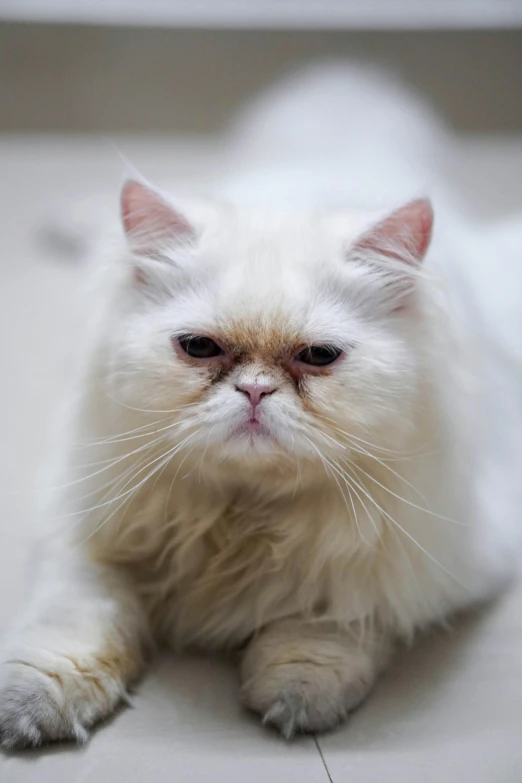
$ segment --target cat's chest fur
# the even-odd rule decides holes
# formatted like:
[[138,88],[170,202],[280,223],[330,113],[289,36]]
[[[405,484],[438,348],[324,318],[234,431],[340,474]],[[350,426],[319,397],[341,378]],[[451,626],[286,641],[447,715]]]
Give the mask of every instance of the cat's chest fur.
[[431,520],[419,512],[419,506],[397,498],[404,486],[395,487],[392,495],[384,484],[363,488],[349,498],[337,484],[324,481],[290,491],[275,490],[270,481],[263,485],[217,485],[212,489],[202,481],[178,479],[143,488],[120,518],[114,518],[90,540],[96,558],[119,564],[128,570],[147,609],[157,636],[175,647],[221,648],[242,645],[255,630],[277,619],[296,615],[312,617],[320,614],[342,624],[376,619],[383,624],[403,625],[406,635],[419,618],[435,618],[445,610],[454,590],[453,580],[440,578],[458,566],[460,543],[454,535],[464,529],[449,524],[427,525]]
[[343,545],[345,562],[348,548],[357,548],[357,538],[347,517],[341,522],[336,504],[326,498],[321,501],[317,491],[275,494],[255,488],[231,488],[213,493],[203,485],[179,482],[172,490],[168,485],[156,487],[153,493],[143,493],[120,523],[116,523],[93,543],[103,557],[122,564],[130,571],[150,614],[156,633],[174,645],[233,646],[240,644],[258,627],[275,619],[298,613],[324,610],[328,597],[332,564],[339,549],[332,545],[332,529],[340,523],[344,526]]

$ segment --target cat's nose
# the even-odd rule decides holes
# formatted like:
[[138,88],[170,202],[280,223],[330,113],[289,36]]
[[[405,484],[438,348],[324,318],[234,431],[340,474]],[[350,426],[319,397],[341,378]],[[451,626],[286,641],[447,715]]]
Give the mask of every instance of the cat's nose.
[[246,384],[242,384],[236,385],[236,389],[248,397],[253,407],[256,407],[260,402],[262,398],[275,392],[277,387],[269,384],[244,383]]

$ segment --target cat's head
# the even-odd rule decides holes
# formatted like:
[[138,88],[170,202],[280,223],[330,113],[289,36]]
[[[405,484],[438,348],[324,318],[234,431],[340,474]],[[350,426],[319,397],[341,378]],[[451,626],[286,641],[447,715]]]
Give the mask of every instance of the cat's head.
[[232,206],[214,204],[177,206],[142,183],[128,180],[122,194],[123,222],[130,252],[128,298],[113,339],[113,381],[127,406],[159,413],[157,419],[173,426],[166,434],[205,465],[227,462],[246,465],[320,463],[348,450],[366,449],[365,443],[386,446],[407,429],[421,388],[423,327],[418,294],[423,281],[419,269],[430,240],[433,217],[429,201],[413,201],[384,217],[348,211],[331,214],[281,215],[244,212]]

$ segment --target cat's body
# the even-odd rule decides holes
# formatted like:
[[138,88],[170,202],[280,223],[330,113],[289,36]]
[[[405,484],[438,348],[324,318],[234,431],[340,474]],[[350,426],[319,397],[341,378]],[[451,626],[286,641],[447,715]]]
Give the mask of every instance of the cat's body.
[[[207,428],[192,451],[190,439],[158,476],[156,458],[168,450],[171,422],[181,422],[181,441],[199,427],[185,427],[184,405],[195,405],[192,388],[172,404],[169,388],[158,390],[153,373],[151,385],[137,389],[144,367],[111,367],[114,358],[107,346],[107,331],[118,339],[117,326],[107,328],[107,317],[103,317],[91,364],[80,384],[86,399],[75,414],[82,427],[73,434],[69,465],[81,464],[63,475],[61,483],[82,481],[58,492],[51,513],[71,517],[73,535],[98,559],[129,566],[165,637],[176,646],[197,643],[204,648],[241,645],[257,628],[282,616],[311,611],[327,602],[335,619],[358,620],[378,612],[379,619],[408,637],[416,627],[442,617],[468,599],[468,566],[474,571],[473,546],[483,540],[481,512],[470,484],[477,472],[479,431],[474,413],[477,389],[464,398],[462,376],[472,372],[461,352],[465,349],[437,320],[436,313],[429,345],[432,377],[416,389],[398,388],[400,422],[387,423],[386,397],[373,390],[379,415],[377,449],[371,448],[364,422],[352,428],[354,451],[348,454],[362,469],[355,477],[362,487],[357,496],[338,491],[341,474],[325,468],[314,449],[345,442],[327,422],[335,406],[345,407],[341,385],[324,410],[324,433],[316,437],[308,455],[288,453],[260,455],[249,465],[248,446],[242,443],[223,456],[221,440],[207,441]],[[273,269],[262,268],[249,284],[261,306],[239,327],[262,354],[279,335],[258,328],[269,317],[279,285],[276,257]],[[113,502],[106,484],[135,465],[151,464],[136,477],[141,480],[153,474],[136,495],[128,496],[132,471],[116,486],[126,503]],[[364,493],[368,494],[407,531],[399,537]],[[306,254],[306,242],[298,249],[294,235],[304,228],[290,227],[294,255]],[[268,242],[267,216],[262,216],[259,241]],[[272,323],[284,323],[285,303],[271,316]],[[240,288],[241,301],[231,304],[232,314],[246,304]],[[386,366],[379,370],[379,382],[386,384]],[[109,298],[105,307],[114,312],[119,306]],[[84,481],[99,461],[98,475]],[[85,516],[81,512],[86,507],[102,506]],[[116,442],[84,445],[110,437]],[[150,440],[160,440],[149,454],[147,447]],[[279,236],[267,253],[276,254]],[[156,415],[128,407],[161,411]],[[266,300],[261,300],[260,287],[266,286]],[[244,231],[252,242],[253,227]],[[344,460],[345,445],[336,452]],[[285,420],[274,425],[284,432]],[[288,292],[298,283],[289,280]],[[112,471],[105,463],[116,460]],[[114,295],[122,296],[118,283]],[[312,288],[303,297],[314,297]],[[117,375],[127,371],[128,380]]]
[[[478,485],[483,468],[477,355],[442,283],[444,265],[451,263],[449,244],[435,242],[422,272],[419,265],[430,242],[432,216],[429,204],[421,199],[393,209],[281,209],[252,179],[226,186],[229,203],[170,204],[141,184],[129,181],[123,190],[123,220],[130,247],[118,249],[104,273],[97,320],[54,485],[45,502],[44,517],[59,518],[61,531],[43,565],[42,589],[17,633],[8,642],[1,678],[0,728],[6,745],[34,743],[63,736],[86,737],[86,728],[112,710],[141,671],[151,639],[179,648],[242,649],[242,701],[284,732],[329,729],[363,699],[388,658],[394,642],[492,593],[507,578],[511,541],[481,501]],[[245,191],[273,209],[246,207]]]

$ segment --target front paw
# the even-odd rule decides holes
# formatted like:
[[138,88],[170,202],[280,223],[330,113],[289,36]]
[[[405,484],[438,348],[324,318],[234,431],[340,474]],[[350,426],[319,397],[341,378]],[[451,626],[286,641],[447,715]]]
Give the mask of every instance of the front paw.
[[323,732],[333,728],[346,719],[349,711],[357,706],[369,690],[368,681],[355,675],[352,681],[334,671],[311,663],[301,662],[274,667],[242,685],[241,694],[243,704],[261,715],[264,723],[276,727],[287,740],[297,733]]
[[367,695],[373,684],[376,673],[372,658],[361,649],[346,650],[343,646],[334,641],[317,639],[294,640],[280,646],[267,636],[265,641],[262,637],[247,651],[242,667],[241,701],[245,706],[260,714],[264,723],[275,726],[287,740],[297,733],[323,732],[335,728]]
[[112,711],[123,695],[123,689],[118,682],[91,668],[81,668],[70,657],[46,655],[42,660],[38,656],[38,662],[22,659],[13,659],[0,665],[0,744],[7,749],[35,746],[58,740],[74,740],[82,743],[88,739],[88,728],[100,718]]
[[80,720],[75,720],[71,710],[66,708],[60,675],[56,673],[44,672],[24,663],[14,661],[3,664],[0,685],[0,741],[3,747],[10,749],[34,746],[54,740],[74,738],[79,741],[85,741],[87,733]]

